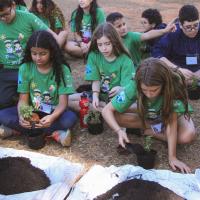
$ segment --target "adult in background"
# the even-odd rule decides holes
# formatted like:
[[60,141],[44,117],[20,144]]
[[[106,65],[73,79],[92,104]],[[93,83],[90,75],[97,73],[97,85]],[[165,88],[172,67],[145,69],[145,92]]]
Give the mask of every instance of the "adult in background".
[[[156,9],[150,8],[143,11],[141,17],[142,17],[141,22],[142,25],[145,33],[146,32],[153,30],[163,29],[167,26],[165,22],[164,24],[162,20],[162,16],[161,13]],[[145,41],[144,49],[143,50],[145,54],[150,54],[150,56],[154,45],[159,41],[162,36],[161,36],[159,37],[158,37]]]
[[200,38],[199,17],[199,13],[197,8],[193,5],[184,5],[179,11],[179,24],[176,31],[172,33],[167,34],[162,38],[160,40],[155,46],[153,50],[153,56],[162,59],[166,63],[172,68],[176,68],[180,70],[184,75],[188,82],[194,78],[200,79]]

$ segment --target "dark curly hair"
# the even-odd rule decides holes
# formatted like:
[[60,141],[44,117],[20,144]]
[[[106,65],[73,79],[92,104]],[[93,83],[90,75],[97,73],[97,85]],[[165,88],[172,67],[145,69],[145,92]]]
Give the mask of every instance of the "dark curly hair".
[[27,7],[25,2],[23,1],[25,0],[15,0],[13,1],[17,4],[15,5],[21,5]]
[[155,23],[155,26],[157,26],[162,23],[162,17],[159,11],[156,9],[149,8],[149,9],[144,10],[142,14],[142,18],[146,18],[148,20],[149,24],[151,24]]
[[9,7],[11,7],[13,5],[14,1],[12,0],[1,0],[0,3],[0,9],[1,11],[6,8]]
[[181,24],[185,23],[183,22],[186,21],[190,22],[195,21],[199,19],[199,13],[197,8],[193,5],[184,5],[179,11],[179,20]]
[[[55,21],[56,17],[57,18],[61,21],[63,28],[65,27],[65,19],[63,14],[59,7],[51,0],[42,0],[42,4],[44,9],[44,14],[43,12],[42,16],[49,20],[50,24],[50,28],[55,32],[56,32]],[[37,0],[33,0],[32,3],[32,7],[31,5],[30,12],[31,12],[37,15],[39,15],[37,8]]]
[[41,31],[35,31],[29,39],[26,46],[24,60],[23,58],[23,63],[32,62],[31,49],[33,47],[43,48],[49,50],[50,52],[50,57],[52,64],[53,69],[53,73],[55,76],[55,80],[58,86],[62,80],[65,86],[66,84],[64,80],[64,76],[62,68],[62,64],[66,64],[64,60],[64,58],[60,48],[59,47],[56,41],[52,35],[52,34],[47,31],[43,30],[39,30]]
[[[82,8],[79,5],[78,8],[71,14],[73,15],[75,11],[76,13],[75,20],[76,32],[80,35],[81,35],[82,23],[81,25],[82,21],[84,12]],[[98,5],[96,0],[93,0],[90,5],[90,8],[89,13],[92,17],[90,18],[92,19],[91,24],[91,28],[92,32],[94,31],[97,25],[97,20],[96,16]]]

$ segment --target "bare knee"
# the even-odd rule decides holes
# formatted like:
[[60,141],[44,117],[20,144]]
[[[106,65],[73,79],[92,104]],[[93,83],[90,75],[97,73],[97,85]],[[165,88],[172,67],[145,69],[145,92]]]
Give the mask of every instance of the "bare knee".
[[195,130],[191,130],[189,131],[188,129],[188,131],[180,135],[180,137],[178,139],[178,144],[186,144],[190,143],[196,139],[196,134]]

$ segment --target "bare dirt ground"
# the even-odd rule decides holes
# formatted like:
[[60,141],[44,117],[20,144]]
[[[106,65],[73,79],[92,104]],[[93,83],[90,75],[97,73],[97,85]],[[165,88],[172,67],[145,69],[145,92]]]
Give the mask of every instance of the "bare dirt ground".
[[[64,148],[54,142],[49,141],[45,147],[37,152],[43,153],[49,155],[62,157],[73,162],[78,162],[84,164],[87,168],[94,164],[99,164],[105,166],[130,164],[137,165],[136,156],[132,155],[125,156],[117,154],[116,150],[117,144],[118,146],[117,136],[104,124],[105,131],[100,135],[95,136],[81,131],[78,122],[73,131],[74,135],[72,144],[70,148]],[[143,10],[150,7],[159,9],[163,16],[164,22],[168,22],[173,18],[177,16],[179,8],[186,3],[193,3],[200,9],[200,5],[199,1],[171,0],[128,0],[99,0],[99,5],[104,8],[106,14],[115,11],[122,12],[126,17],[130,30],[135,31],[141,31],[140,17]],[[177,153],[178,158],[179,158],[188,164],[194,170],[200,166],[200,158],[199,154],[200,140],[199,131],[200,133],[200,117],[199,110],[200,100],[191,102],[194,107],[194,112],[193,117],[197,132],[197,140],[190,145],[183,145],[178,146]],[[153,148],[158,151],[158,155],[156,167],[158,169],[170,169],[168,164],[167,153],[167,147],[165,143],[155,140],[154,143]],[[76,86],[83,82],[84,62],[79,59],[71,59],[67,61],[70,63]],[[0,145],[4,147],[9,147],[19,149],[31,150],[26,145],[26,141],[21,137],[13,137],[6,140],[0,140]],[[55,0],[62,10],[68,22],[72,11],[72,10],[76,8],[78,1],[72,0]],[[143,137],[138,138],[138,136],[130,135],[131,142],[143,143]],[[26,0],[29,6],[30,0]]]

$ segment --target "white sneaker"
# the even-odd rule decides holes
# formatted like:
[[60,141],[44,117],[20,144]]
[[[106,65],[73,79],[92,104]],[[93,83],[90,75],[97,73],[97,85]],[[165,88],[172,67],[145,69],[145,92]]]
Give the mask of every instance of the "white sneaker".
[[1,125],[0,128],[0,138],[4,139],[9,137],[13,135],[13,130],[10,128],[3,125]]

